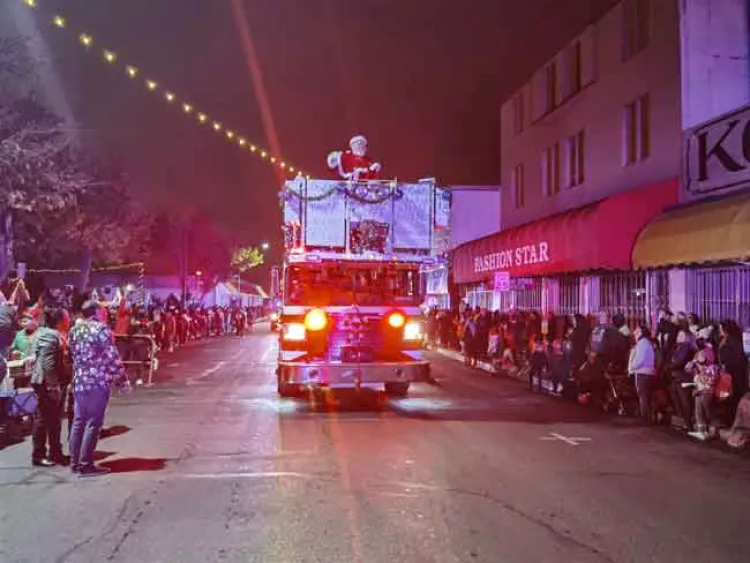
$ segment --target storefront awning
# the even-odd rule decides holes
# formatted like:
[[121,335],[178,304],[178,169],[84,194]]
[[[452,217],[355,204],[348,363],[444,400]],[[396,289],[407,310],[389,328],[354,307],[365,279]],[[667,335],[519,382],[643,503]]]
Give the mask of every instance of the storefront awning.
[[631,256],[636,238],[645,225],[677,201],[677,178],[666,182],[628,191],[585,207],[555,215],[464,244],[454,250],[452,260],[454,281],[459,284],[476,283],[493,279],[495,272],[506,272],[513,277],[527,277],[599,270],[622,270],[631,268]]
[[677,265],[745,260],[750,258],[750,194],[717,201],[698,204],[668,212],[657,218],[644,229],[638,238],[633,253],[633,263],[636,268],[650,268]]

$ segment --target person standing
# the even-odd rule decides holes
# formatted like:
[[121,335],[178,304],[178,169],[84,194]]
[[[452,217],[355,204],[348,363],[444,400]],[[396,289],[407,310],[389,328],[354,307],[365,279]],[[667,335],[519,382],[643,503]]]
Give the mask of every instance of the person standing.
[[31,383],[37,398],[37,410],[34,418],[32,438],[33,449],[32,456],[32,465],[45,467],[67,464],[67,460],[63,454],[61,442],[61,409],[65,385],[63,369],[63,356],[64,346],[62,337],[56,328],[61,324],[62,313],[60,309],[48,307],[44,312],[45,325],[37,330],[30,351],[30,359],[33,363],[31,379]]
[[68,342],[73,363],[74,413],[73,427],[70,438],[70,461],[72,471],[83,476],[93,476],[108,473],[107,469],[94,465],[93,457],[103,423],[112,385],[119,385],[127,382],[121,357],[115,344],[113,334],[109,327],[97,320],[98,304],[93,301],[87,301],[82,308],[82,318],[78,319],[70,332]]
[[644,326],[638,326],[634,332],[636,342],[630,353],[628,372],[635,380],[635,386],[638,394],[641,416],[647,424],[652,423],[653,415],[651,405],[651,395],[654,379],[656,375],[656,362],[654,346],[651,340],[648,328]]

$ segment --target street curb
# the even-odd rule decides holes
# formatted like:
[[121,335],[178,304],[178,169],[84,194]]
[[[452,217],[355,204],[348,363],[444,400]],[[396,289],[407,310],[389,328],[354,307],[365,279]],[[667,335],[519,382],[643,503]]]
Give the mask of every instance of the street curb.
[[[498,370],[489,362],[480,361],[476,363],[477,369],[493,377],[505,377],[519,381],[525,382],[526,378],[517,376],[518,370],[511,372]],[[464,358],[462,354],[454,350],[439,347],[434,349],[434,351],[443,356],[464,363]]]

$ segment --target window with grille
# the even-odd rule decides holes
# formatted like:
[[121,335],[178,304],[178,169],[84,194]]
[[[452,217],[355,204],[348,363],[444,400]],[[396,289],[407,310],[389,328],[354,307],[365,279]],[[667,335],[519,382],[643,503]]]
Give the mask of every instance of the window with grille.
[[559,278],[559,313],[566,315],[574,315],[580,313],[581,309],[580,304],[580,276],[567,275]]
[[706,268],[689,271],[687,283],[688,302],[690,309],[687,313],[693,313],[697,314],[702,323],[730,319],[734,320],[744,327],[750,326],[750,266],[729,266],[722,268]]
[[600,278],[600,298],[599,302],[601,310],[610,314],[621,313],[625,315],[628,325],[633,326],[640,323],[648,323],[650,309],[647,292],[647,272],[640,271],[638,272],[617,272],[602,274]]

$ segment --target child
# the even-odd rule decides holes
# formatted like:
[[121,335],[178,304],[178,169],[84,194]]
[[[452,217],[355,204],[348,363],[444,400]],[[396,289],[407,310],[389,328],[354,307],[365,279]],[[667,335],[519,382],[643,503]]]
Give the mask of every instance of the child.
[[492,326],[489,331],[488,346],[487,353],[489,358],[493,361],[499,357],[499,348],[500,336],[499,331],[497,326]]
[[561,394],[563,390],[563,383],[569,379],[571,371],[570,359],[563,349],[563,342],[559,339],[553,340],[552,352],[550,359],[550,370],[553,387],[553,391],[558,394]]
[[548,358],[545,349],[546,347],[543,341],[538,340],[534,343],[532,353],[529,362],[529,388],[533,389],[534,378],[537,378],[537,389],[542,390],[542,382],[546,371],[548,370],[549,366]]

